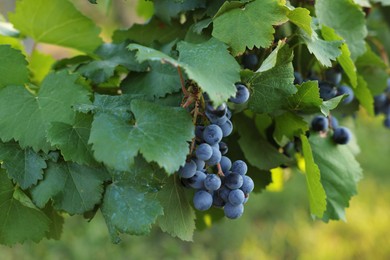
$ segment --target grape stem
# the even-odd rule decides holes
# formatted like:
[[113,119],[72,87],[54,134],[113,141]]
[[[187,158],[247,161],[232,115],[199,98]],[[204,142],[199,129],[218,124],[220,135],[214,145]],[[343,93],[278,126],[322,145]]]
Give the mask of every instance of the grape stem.
[[220,176],[224,176],[224,174],[222,170],[221,165],[220,163],[217,164],[218,172],[219,177]]
[[191,95],[190,94],[185,87],[185,84],[183,74],[182,74],[180,66],[177,66],[177,70],[180,78],[181,86],[183,94],[187,97]]

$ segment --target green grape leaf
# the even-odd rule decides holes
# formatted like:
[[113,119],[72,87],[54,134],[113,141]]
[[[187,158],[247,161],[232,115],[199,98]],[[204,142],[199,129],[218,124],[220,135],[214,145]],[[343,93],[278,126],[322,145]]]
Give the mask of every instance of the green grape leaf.
[[328,116],[330,111],[336,108],[342,100],[344,97],[344,95],[342,95],[323,102],[321,106],[321,112],[326,116]]
[[134,52],[130,52],[126,49],[127,43],[115,44],[111,44],[107,43],[100,46],[95,52],[101,60],[95,60],[85,65],[82,65],[77,71],[92,81],[97,84],[104,82],[114,75],[114,71],[116,67],[120,65],[131,71],[142,71],[146,69],[146,66],[139,64],[136,60]]
[[136,156],[134,163],[128,172],[112,172],[113,183],[108,186],[106,190],[102,206],[102,212],[105,219],[113,242],[115,243],[120,241],[119,233],[125,233],[135,235],[143,235],[150,232],[151,226],[156,220],[158,216],[163,214],[163,209],[156,197],[156,191],[161,188],[162,181],[158,178],[166,178],[165,172],[151,164],[147,163],[141,156]]
[[181,87],[180,77],[178,75],[177,71],[174,67],[165,65],[158,62],[150,62],[150,70],[147,72],[134,73],[130,73],[124,81],[122,81],[121,86],[122,92],[126,94],[141,94],[146,96],[150,98],[157,98],[166,96],[168,94],[179,91]]
[[299,91],[292,96],[287,99],[287,106],[290,110],[308,113],[320,112],[323,101],[320,97],[319,92],[318,81],[308,81],[296,86]]
[[22,189],[26,189],[30,187],[38,182],[38,180],[42,179],[43,169],[47,167],[45,160],[38,154],[34,152],[31,148],[21,149],[18,144],[14,142],[4,143],[0,142],[0,161],[2,161],[2,168],[6,169],[9,177],[13,179]]
[[342,54],[340,48],[343,43],[342,41],[328,41],[324,40],[320,37],[316,31],[319,28],[312,21],[311,26],[313,30],[311,37],[305,31],[301,30],[301,35],[303,40],[307,46],[310,53],[314,54],[318,61],[323,65],[327,67],[331,67],[332,65],[331,61],[334,60]]
[[[351,53],[347,44],[344,42],[341,46],[341,55],[337,57],[337,60],[343,69],[343,70],[348,77],[353,88],[356,88],[357,84],[357,70],[355,65],[352,59],[351,58]],[[343,40],[342,38],[335,33],[334,29],[331,28],[324,25],[323,24],[321,31],[323,36],[325,40],[330,41],[334,41]]]
[[340,219],[345,220],[345,208],[349,206],[349,201],[353,195],[357,195],[357,183],[362,177],[362,170],[359,165],[349,147],[345,145],[335,145],[330,138],[323,138],[316,134],[312,134],[309,139],[313,154],[314,161],[319,167],[321,175],[321,182],[325,190],[327,198],[327,208],[323,216],[323,221],[328,222],[330,219],[335,220]]
[[14,49],[8,45],[0,45],[0,90],[6,86],[11,85],[23,85],[28,82],[29,76],[29,72],[27,66],[28,65],[25,56],[18,50]]
[[52,66],[55,62],[56,61],[52,56],[44,54],[36,50],[34,50],[31,55],[29,59],[29,68],[32,73],[32,77],[31,80],[35,83],[39,85],[51,70]]
[[212,36],[229,45],[232,49],[233,56],[235,56],[244,52],[246,48],[251,49],[255,47],[261,47],[265,48],[270,46],[273,41],[273,35],[276,31],[272,26],[281,24],[287,21],[287,9],[280,1],[268,0],[264,0],[260,1],[253,1],[248,3],[238,3],[234,1],[227,3],[221,7],[221,9],[214,18]]
[[365,52],[365,43],[364,39],[367,35],[367,30],[365,22],[365,15],[361,8],[351,0],[319,0],[315,2],[316,14],[320,23],[334,29],[338,35],[340,35],[346,42],[351,53],[352,60],[354,60]]
[[[194,132],[194,127],[190,116],[188,112],[181,108],[166,107],[153,103],[140,100],[133,100],[129,108],[134,116],[134,125],[130,124],[127,120],[108,111],[99,113],[94,116],[89,143],[92,143],[95,157],[99,161],[103,162],[110,167],[122,171],[127,171],[133,162],[136,155],[140,152],[148,162],[155,161],[169,173],[174,173],[184,162],[189,151],[189,147],[188,143],[193,138]],[[106,149],[108,145],[111,149]]]
[[383,61],[377,54],[373,52],[369,46],[365,47],[367,49],[365,53],[357,59],[356,64],[359,74],[359,75],[363,77],[366,82],[369,89],[372,93],[372,95],[378,95],[382,93],[387,87],[387,81],[388,77],[387,66]]
[[93,157],[91,146],[88,142],[89,139],[92,121],[93,117],[89,114],[80,114],[80,113],[76,115],[75,122],[71,124],[59,122],[52,122],[50,127],[48,129],[47,137],[50,143],[54,146],[61,150],[61,153],[66,161],[73,161],[80,164],[86,164],[88,165],[97,163],[96,162]]
[[113,39],[114,43],[119,43],[127,40],[131,40],[136,42],[142,45],[148,46],[152,45],[153,42],[157,41],[162,44],[165,44],[173,41],[176,39],[183,39],[188,29],[186,25],[182,25],[176,21],[172,21],[169,25],[156,18],[152,18],[148,23],[144,24],[135,24],[127,30],[118,30],[114,32]]
[[[198,44],[194,44],[185,42],[179,42],[177,48],[179,52],[179,60],[177,61],[165,54],[149,48],[134,44],[129,45],[130,50],[138,49],[137,57],[140,62],[147,60],[166,62],[176,67],[182,67],[185,71],[190,79],[194,80],[204,91],[208,93],[211,100],[218,105],[235,95],[236,89],[234,84],[240,80],[239,72],[240,68],[237,62],[229,53],[226,48],[226,45],[213,38],[206,42]],[[219,65],[224,63],[224,67]]]
[[37,206],[42,207],[46,204],[49,199],[53,199],[55,208],[66,211],[70,214],[81,214],[90,210],[101,200],[103,189],[102,185],[105,173],[103,168],[94,168],[77,164],[72,162],[53,163],[49,162],[44,179],[38,183],[38,185],[32,189],[32,194],[33,200]]
[[99,36],[100,29],[96,27],[94,22],[82,14],[67,0],[53,0],[49,1],[43,0],[25,0],[23,1],[18,1],[16,6],[15,13],[9,13],[9,19],[13,24],[22,34],[30,36],[38,42],[43,42],[77,49],[84,52],[91,53],[103,42]]
[[[11,180],[8,179],[4,171],[0,170],[0,244],[11,245],[18,243],[22,243],[25,241],[30,240],[38,242],[45,236],[45,234],[49,229],[50,219],[42,212],[25,202],[28,198],[25,194],[22,202],[15,195],[17,191],[12,184]],[[22,197],[21,193],[17,196]]]
[[365,108],[369,115],[373,116],[375,115],[374,110],[374,100],[373,96],[368,87],[366,82],[362,76],[358,76],[357,80],[358,82],[357,88],[354,91],[356,97],[361,105]]
[[322,218],[325,211],[327,207],[327,203],[326,199],[327,197],[323,186],[321,182],[321,176],[320,171],[317,165],[314,160],[312,150],[309,141],[305,135],[301,135],[302,146],[302,150],[304,158],[305,164],[306,180],[310,206],[311,213],[319,218]]
[[163,214],[162,208],[159,202],[155,200],[152,196],[137,190],[128,185],[119,182],[108,186],[105,193],[102,209],[102,213],[105,218],[111,234],[113,241],[117,241],[118,232],[134,235],[144,235],[150,232],[151,226],[156,220],[158,216]]
[[51,221],[50,225],[49,226],[49,230],[46,234],[46,238],[51,239],[60,240],[63,228],[64,222],[64,217],[58,212],[50,205],[48,205],[42,210]]
[[179,14],[188,11],[193,10],[197,8],[201,8],[205,7],[206,1],[207,0],[182,0],[178,1],[164,0],[157,0],[159,1],[154,1],[154,3],[155,15],[161,19],[162,20],[169,23],[170,22],[172,18],[178,18]]
[[294,136],[298,137],[306,132],[309,128],[307,122],[303,120],[303,118],[291,112],[287,112],[275,117],[275,128],[273,136],[277,143],[282,146],[286,145],[290,141],[294,140]]
[[312,18],[310,15],[310,11],[308,9],[299,7],[288,12],[287,16],[289,20],[304,31],[305,31],[308,36],[311,37],[313,32],[313,30],[311,26]]
[[33,94],[23,87],[19,86],[10,86],[0,90],[0,137],[5,142],[14,139],[19,142],[21,147],[31,146],[35,151],[42,150],[46,152],[50,149],[51,145],[46,141],[46,132],[51,122],[73,123],[75,113],[71,106],[78,103],[89,103],[89,95],[88,91],[76,83],[79,77],[75,74],[70,75],[65,71],[49,74],[44,80],[37,96]]
[[195,213],[188,200],[186,197],[186,194],[182,185],[176,175],[169,177],[167,184],[158,192],[157,196],[160,202],[164,209],[164,215],[158,218],[158,224],[163,232],[168,232],[171,236],[180,238],[181,240],[188,241],[192,241],[195,228]]
[[240,136],[238,142],[248,162],[259,169],[264,170],[268,170],[289,162],[290,160],[289,158],[279,152],[277,148],[270,143],[260,134],[255,125],[254,121],[244,116],[233,118],[233,122]]
[[290,48],[286,44],[285,47],[281,48],[278,52],[277,60],[274,67],[266,71],[254,73],[253,76],[248,79],[248,84],[250,85],[252,92],[248,105],[250,109],[258,113],[268,113],[280,109],[284,106],[285,100],[297,91],[293,84],[294,79],[292,62],[292,53]]

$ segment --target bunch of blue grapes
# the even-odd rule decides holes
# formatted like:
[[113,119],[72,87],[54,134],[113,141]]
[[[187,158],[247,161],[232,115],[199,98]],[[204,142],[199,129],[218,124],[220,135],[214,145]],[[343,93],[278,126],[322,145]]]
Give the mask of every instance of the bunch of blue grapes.
[[329,100],[337,96],[346,94],[347,96],[343,99],[342,104],[350,104],[354,99],[354,93],[351,87],[345,84],[341,84],[342,74],[340,70],[336,68],[325,70],[324,77],[322,80],[313,72],[309,74],[305,80],[299,72],[294,72],[295,79],[293,84],[301,84],[306,81],[311,80],[317,80],[319,88],[320,98],[324,100],[324,101]]
[[351,139],[352,135],[350,130],[346,127],[340,126],[336,117],[332,116],[328,118],[323,116],[315,116],[311,122],[311,128],[313,131],[320,132],[324,132],[322,133],[328,132],[331,127],[333,130],[332,138],[335,143],[343,145],[348,143]]
[[383,123],[386,128],[390,128],[390,77],[387,81],[387,87],[383,93],[374,97],[374,104],[375,114],[377,115],[382,113],[385,117]]
[[[193,199],[194,208],[201,211],[206,211],[212,207],[223,208],[226,217],[232,219],[240,218],[244,211],[244,205],[247,201],[250,194],[254,188],[254,183],[252,179],[246,175],[248,169],[247,165],[244,161],[240,160],[232,162],[226,155],[228,151],[228,147],[226,143],[222,141],[223,137],[227,137],[232,133],[233,127],[231,120],[231,112],[225,103],[214,108],[206,93],[204,96],[205,104],[204,114],[207,119],[207,125],[197,125],[195,131],[196,139],[195,146],[192,153],[184,166],[179,169],[178,173],[184,186],[195,189],[195,193]],[[235,96],[230,98],[229,101],[236,104],[244,104],[249,98],[249,90],[243,83],[237,83],[236,86],[237,91]]]

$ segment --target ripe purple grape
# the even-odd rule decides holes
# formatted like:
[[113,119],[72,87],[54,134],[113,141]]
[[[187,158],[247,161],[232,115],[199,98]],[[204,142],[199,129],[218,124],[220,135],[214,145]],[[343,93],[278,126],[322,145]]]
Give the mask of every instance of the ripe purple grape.
[[198,210],[203,211],[207,210],[212,206],[213,200],[212,195],[206,191],[202,190],[200,190],[196,192],[193,198],[194,207]]
[[233,162],[231,169],[231,171],[240,175],[245,175],[247,173],[248,167],[246,163],[245,162],[241,160],[236,160],[238,161]]
[[327,131],[329,126],[329,123],[327,118],[323,116],[317,116],[312,120],[311,125],[312,130],[317,131]]
[[211,191],[215,191],[219,189],[221,186],[221,180],[219,176],[215,174],[208,174],[204,181],[204,186],[207,190]]
[[349,129],[345,127],[341,127],[334,129],[334,132],[332,138],[336,144],[347,144],[350,140],[352,135]]
[[235,97],[232,97],[228,100],[236,104],[242,104],[248,101],[250,95],[249,91],[247,87],[241,83],[238,83],[235,85],[237,90],[236,91]]
[[210,159],[213,153],[213,149],[212,148],[209,144],[205,143],[201,143],[196,149],[195,154],[196,152],[196,157],[201,160],[205,161]]
[[243,191],[239,189],[235,189],[230,192],[228,198],[229,203],[235,206],[243,203],[245,199],[245,195]]
[[226,203],[226,204],[224,207],[224,212],[226,217],[230,219],[236,219],[242,216],[243,212],[244,212],[244,208],[243,204],[235,205],[237,206],[230,204],[232,203]]
[[234,189],[238,189],[242,186],[243,182],[243,179],[241,175],[237,173],[230,173],[230,174],[226,176],[225,181],[225,185],[229,188],[233,190]]
[[182,168],[181,166],[178,172],[180,177],[185,178],[190,178],[194,176],[196,172],[197,167],[196,163],[192,160],[190,161],[185,163],[185,164]]
[[222,130],[221,129],[218,125],[214,124],[211,124],[204,129],[203,136],[204,139],[208,144],[213,145],[218,143],[222,140],[223,134]]

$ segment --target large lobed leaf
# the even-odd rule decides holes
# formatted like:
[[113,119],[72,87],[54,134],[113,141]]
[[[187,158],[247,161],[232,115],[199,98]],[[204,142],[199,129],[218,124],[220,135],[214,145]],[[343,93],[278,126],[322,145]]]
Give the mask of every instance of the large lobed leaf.
[[367,35],[367,30],[365,22],[365,16],[360,7],[351,0],[316,0],[315,6],[316,14],[320,23],[332,28],[345,40],[351,52],[351,58],[354,60],[365,52],[365,41],[364,39]]
[[41,150],[48,151],[51,146],[46,139],[46,134],[51,122],[59,122],[71,124],[74,119],[75,113],[72,106],[78,103],[90,103],[88,91],[81,86],[77,84],[78,76],[75,74],[71,75],[65,71],[50,74],[45,78],[37,95],[33,94],[23,87],[19,86],[10,86],[0,90],[0,137],[4,142],[14,139],[19,142],[20,146],[24,149],[27,145],[31,147],[36,151]]
[[91,53],[103,42],[99,36],[100,31],[93,21],[83,15],[67,0],[19,0],[16,6],[15,13],[10,13],[9,18],[15,27],[22,33],[31,37],[38,42],[44,42],[77,49],[84,52]]
[[188,112],[181,108],[166,107],[150,102],[139,100],[133,100],[128,108],[134,116],[134,124],[130,124],[129,120],[119,116],[109,111],[97,113],[94,117],[89,142],[92,143],[95,157],[99,161],[103,162],[110,167],[118,170],[125,171],[129,170],[134,161],[134,157],[140,152],[148,162],[156,162],[169,173],[174,173],[184,162],[189,151],[189,147],[188,143],[193,138],[194,132],[194,127],[190,116]]
[[26,189],[37,183],[41,179],[43,178],[43,169],[47,167],[45,160],[38,154],[34,152],[31,148],[21,149],[18,144],[14,142],[4,143],[0,142],[0,161],[2,161],[2,168],[6,169],[9,176],[11,178],[18,184],[19,184],[22,189]]
[[262,0],[260,1],[253,1],[248,3],[235,1],[225,3],[217,14],[213,21],[213,30],[212,35],[216,38],[228,44],[232,49],[234,55],[240,54],[244,52],[246,48],[253,49],[254,47],[263,48],[269,47],[273,41],[273,35],[275,32],[274,25],[278,25],[287,21],[287,8],[278,1],[272,0]]
[[[251,110],[258,113],[270,113],[282,108],[285,104],[286,99],[292,95],[297,91],[293,84],[294,79],[293,72],[294,70],[292,64],[292,50],[286,45],[280,43],[279,47],[274,50],[275,54],[275,59],[272,63],[270,60],[267,64],[273,64],[266,66],[268,70],[254,73],[254,75],[247,80],[251,88],[252,92],[248,105]],[[264,67],[262,64],[261,71]]]
[[185,193],[184,189],[177,176],[171,176],[167,183],[164,187],[158,194],[158,198],[160,202],[164,209],[164,215],[158,218],[158,223],[160,227],[163,231],[168,233],[174,237],[177,237],[185,241],[193,241],[193,235],[195,228],[195,213],[193,209],[189,203]]
[[138,50],[137,57],[140,62],[147,61],[158,61],[171,64],[175,67],[179,67],[183,68],[189,78],[193,80],[201,87],[203,91],[207,92],[211,100],[217,105],[222,103],[235,94],[236,89],[234,83],[240,81],[239,71],[241,70],[235,59],[231,56],[227,50],[227,46],[213,37],[205,43],[196,44],[180,41],[177,46],[179,53],[179,59],[176,60],[163,53],[156,50],[135,44],[129,44],[129,50]]
[[313,154],[314,162],[319,166],[321,177],[321,182],[325,190],[327,201],[327,208],[322,218],[326,222],[339,219],[346,220],[345,214],[345,210],[349,205],[349,201],[353,195],[357,195],[357,183],[362,177],[362,170],[359,164],[356,160],[349,147],[344,145],[335,145],[330,138],[324,138],[316,134],[312,134],[309,140]]
[[27,197],[20,191],[16,190],[3,170],[0,170],[0,244],[12,245],[16,243],[22,243],[25,241],[30,240],[38,242],[44,237],[47,231],[49,231],[50,219],[42,212],[34,207]]
[[23,54],[18,50],[14,49],[9,45],[0,45],[0,90],[6,86],[13,85],[17,85],[21,86],[25,84],[28,80],[29,72],[27,66],[27,62]]

